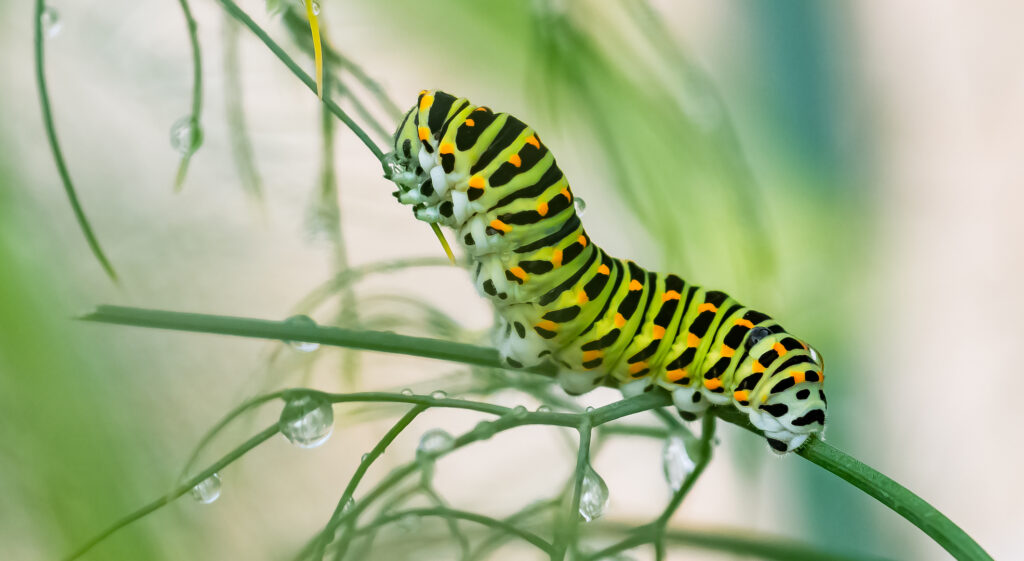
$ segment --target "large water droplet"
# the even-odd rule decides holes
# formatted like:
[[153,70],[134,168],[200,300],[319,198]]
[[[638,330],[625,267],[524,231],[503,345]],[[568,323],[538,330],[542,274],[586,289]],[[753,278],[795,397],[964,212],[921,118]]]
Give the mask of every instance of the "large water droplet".
[[418,459],[431,459],[452,449],[455,443],[454,438],[447,432],[439,428],[434,428],[427,431],[422,435],[416,450]]
[[576,213],[578,216],[582,217],[586,211],[587,205],[584,199],[574,195],[573,198],[573,202]]
[[585,521],[589,522],[603,515],[609,502],[609,494],[607,486],[603,479],[594,471],[592,467],[588,464],[583,476],[579,507],[579,513]]
[[[291,348],[298,352],[307,353],[315,351],[320,348],[320,344],[315,342],[293,341],[285,341]],[[316,327],[317,325],[313,319],[306,315],[295,315],[285,320],[285,324],[302,327]]]
[[313,0],[311,4],[312,10],[314,14],[315,15],[319,15],[321,10],[320,1],[321,0]]
[[181,118],[172,125],[170,132],[170,138],[171,146],[182,155],[189,155],[195,152],[202,145],[203,135],[201,125],[193,120],[191,114]]
[[672,491],[678,491],[688,475],[692,473],[696,467],[688,452],[684,438],[678,435],[674,435],[666,439],[663,451],[663,469],[666,480]]
[[279,422],[279,428],[282,434],[292,443],[303,448],[314,448],[326,442],[333,431],[334,418],[332,405],[325,397],[317,395],[305,394],[288,400],[280,415]]
[[40,18],[43,36],[48,39],[57,36],[60,32],[63,26],[59,13],[56,9],[50,6],[45,6],[41,14]]
[[217,500],[221,493],[221,481],[218,474],[214,473],[209,477],[202,481],[192,488],[191,493],[192,497],[201,504],[208,504]]
[[512,409],[511,413],[513,417],[520,418],[525,417],[527,413],[526,407],[522,405],[518,405]]

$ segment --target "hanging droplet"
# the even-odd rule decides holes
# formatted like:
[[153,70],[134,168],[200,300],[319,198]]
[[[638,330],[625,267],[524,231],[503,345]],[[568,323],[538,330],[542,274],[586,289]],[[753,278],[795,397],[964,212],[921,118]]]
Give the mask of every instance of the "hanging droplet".
[[194,121],[190,114],[181,118],[173,124],[170,133],[170,138],[171,146],[179,153],[184,156],[192,154],[199,148],[202,143],[203,137],[202,129],[198,122]]
[[688,475],[692,473],[696,467],[687,450],[685,440],[680,435],[674,435],[666,439],[663,451],[663,470],[667,483],[672,491],[678,491]]
[[215,473],[205,479],[192,488],[191,493],[192,497],[198,502],[202,504],[208,504],[217,500],[221,493],[221,482],[219,474]]
[[[289,346],[297,352],[306,353],[314,352],[320,348],[320,344],[315,342],[295,341],[285,341]],[[292,326],[305,327],[316,327],[317,325],[313,319],[306,315],[295,315],[285,320],[285,323]]]
[[585,522],[589,522],[603,515],[609,502],[609,494],[607,486],[603,479],[594,471],[592,467],[588,464],[584,473],[581,489],[579,508],[579,512]]
[[408,388],[403,388],[400,393],[405,396],[410,396],[414,395],[413,391],[412,390]]
[[416,452],[418,459],[431,459],[452,449],[455,443],[454,438],[447,432],[442,429],[436,428],[426,431],[421,437]]
[[282,434],[292,443],[303,448],[314,448],[326,442],[333,431],[334,418],[332,404],[323,396],[312,394],[305,394],[288,400],[280,415],[279,422],[279,428]]
[[415,514],[406,514],[397,521],[397,529],[403,533],[410,533],[414,531],[418,528],[420,521],[420,517]]
[[574,195],[573,200],[574,207],[577,215],[581,217],[583,216],[586,210],[587,205],[584,199]]
[[513,417],[520,418],[526,416],[527,410],[525,406],[519,405],[512,409],[511,413]]
[[50,6],[45,6],[41,14],[40,18],[43,36],[48,39],[57,36],[60,32],[63,26],[59,13],[56,9]]
[[445,391],[441,390],[435,390],[430,394],[433,399],[437,399],[438,400],[447,398],[447,394]]
[[540,405],[536,410],[536,412],[541,413],[547,413],[552,411],[552,410],[549,406],[545,405]]
[[321,8],[320,4],[320,0],[312,0],[311,5],[313,14],[315,15],[319,15],[320,13]]

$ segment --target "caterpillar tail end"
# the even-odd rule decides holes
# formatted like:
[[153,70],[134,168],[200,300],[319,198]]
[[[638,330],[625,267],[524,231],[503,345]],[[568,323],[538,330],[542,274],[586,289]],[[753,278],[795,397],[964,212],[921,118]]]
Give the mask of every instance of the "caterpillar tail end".
[[323,100],[323,62],[321,38],[317,14],[313,10],[313,0],[304,0],[307,17],[309,22],[314,51],[317,94],[319,99]]
[[430,225],[450,261],[453,265],[456,264],[456,259],[449,244],[437,223],[431,223]]

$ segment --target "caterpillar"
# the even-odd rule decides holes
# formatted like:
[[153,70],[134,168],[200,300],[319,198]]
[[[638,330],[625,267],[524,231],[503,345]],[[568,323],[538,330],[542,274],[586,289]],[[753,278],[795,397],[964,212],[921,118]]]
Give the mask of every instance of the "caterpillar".
[[743,306],[723,292],[701,288],[676,275],[649,272],[631,261],[613,258],[590,240],[576,211],[568,181],[535,131],[517,118],[442,92],[423,90],[396,131],[389,160],[397,190],[393,194],[403,204],[411,206],[417,220],[451,227],[470,259],[472,280],[481,295],[493,302],[499,319],[493,338],[503,363],[517,369],[550,361],[560,366],[558,381],[566,391],[577,396],[601,384],[616,385],[627,397],[660,387],[671,392],[674,404],[685,419],[696,419],[711,406],[732,403],[765,435],[772,450],[782,454],[798,448],[810,435],[824,430],[827,403],[823,389],[823,360],[812,347],[792,335],[768,315]]

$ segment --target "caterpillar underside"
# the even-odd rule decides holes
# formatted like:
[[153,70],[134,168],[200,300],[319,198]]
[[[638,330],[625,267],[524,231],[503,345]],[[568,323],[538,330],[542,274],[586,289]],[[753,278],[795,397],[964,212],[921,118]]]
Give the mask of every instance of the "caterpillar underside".
[[572,192],[553,156],[533,129],[514,117],[439,91],[423,91],[395,134],[392,158],[398,201],[412,206],[418,220],[450,226],[472,261],[471,275],[479,292],[493,303],[500,319],[494,340],[504,362],[517,369],[550,360],[561,367],[559,381],[569,393],[580,394],[610,380],[629,396],[660,386],[672,392],[674,403],[686,418],[696,418],[711,405],[734,404],[765,434],[772,449],[780,453],[795,449],[811,434],[824,430],[826,406],[821,358],[811,347],[787,332],[769,316],[741,305],[724,293],[693,286],[676,275],[648,272],[631,261],[613,258],[589,240],[574,206]]

